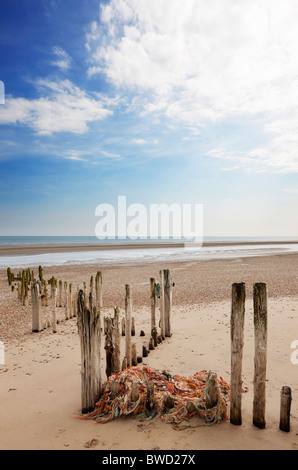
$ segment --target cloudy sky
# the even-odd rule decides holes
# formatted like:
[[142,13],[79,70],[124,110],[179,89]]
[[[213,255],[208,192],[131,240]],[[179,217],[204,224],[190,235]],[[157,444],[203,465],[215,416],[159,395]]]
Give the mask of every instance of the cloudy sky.
[[291,0],[138,0],[0,0],[0,80],[5,84],[5,104],[0,104],[0,235],[94,235],[96,223],[95,210],[100,203],[116,204],[119,195],[126,195],[128,203],[181,203],[204,204],[204,232],[206,236],[298,236],[298,54],[298,3]]

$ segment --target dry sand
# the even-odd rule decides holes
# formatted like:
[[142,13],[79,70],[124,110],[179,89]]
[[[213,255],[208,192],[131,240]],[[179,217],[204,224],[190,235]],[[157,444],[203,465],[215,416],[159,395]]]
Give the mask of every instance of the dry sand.
[[[54,335],[49,329],[37,334],[31,334],[31,307],[21,307],[16,293],[12,293],[7,284],[5,271],[0,271],[0,339],[6,346],[5,366],[0,367],[0,449],[81,449],[112,450],[159,449],[163,450],[238,449],[298,449],[298,366],[291,363],[291,342],[298,339],[298,291],[297,254],[198,262],[115,266],[103,267],[104,291],[104,307],[102,315],[112,314],[113,306],[118,305],[124,314],[124,285],[129,282],[133,289],[133,313],[136,319],[136,340],[139,351],[144,340],[148,342],[150,314],[149,278],[158,276],[159,269],[170,268],[174,282],[172,322],[173,336],[165,341],[144,360],[151,367],[182,375],[191,375],[203,369],[211,369],[228,381],[230,374],[230,295],[232,282],[246,282],[247,291],[243,380],[249,391],[243,395],[243,425],[238,427],[226,422],[210,427],[200,427],[176,431],[156,418],[150,422],[121,418],[104,425],[75,419],[80,410],[80,347],[75,318],[58,324],[58,333]],[[269,316],[266,430],[259,430],[252,425],[254,349],[252,315],[252,286],[254,282],[267,282]],[[90,279],[97,272],[92,266],[56,267],[43,269],[46,280],[54,274],[58,279],[72,281],[74,286]],[[283,385],[291,385],[293,397],[290,434],[279,431],[280,391]],[[61,319],[65,316],[63,307],[57,310]],[[138,336],[141,329],[146,331],[145,339]],[[101,369],[105,380],[104,353]],[[50,306],[44,313],[50,319]],[[124,356],[124,342],[121,346]]]

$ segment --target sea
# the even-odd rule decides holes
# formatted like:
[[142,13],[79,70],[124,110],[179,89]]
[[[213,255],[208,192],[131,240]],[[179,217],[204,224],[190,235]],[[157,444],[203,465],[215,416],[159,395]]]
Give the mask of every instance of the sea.
[[[9,267],[14,268],[24,268],[38,266],[55,266],[79,264],[113,265],[117,264],[161,262],[207,260],[229,258],[242,258],[254,256],[267,256],[286,253],[298,253],[298,237],[285,238],[284,237],[204,237],[204,246],[199,246],[189,243],[181,247],[168,246],[173,240],[142,240],[120,239],[99,241],[96,237],[77,236],[0,236],[0,269]],[[33,254],[25,252],[28,247],[40,247],[40,253]],[[8,256],[5,252],[6,247],[17,249],[15,253]],[[97,245],[105,245],[106,250],[99,250],[91,249]],[[63,251],[63,247],[76,247],[74,251]],[[43,248],[52,247],[54,252],[42,252]],[[133,248],[129,246],[133,243],[135,245],[142,244],[142,248]],[[116,245],[127,245],[127,248],[117,249]],[[174,240],[175,244],[178,244],[184,240]],[[152,243],[158,243],[159,247],[152,247]],[[86,245],[90,246],[88,250],[82,249]],[[162,241],[165,247],[159,245]],[[57,252],[54,251],[57,246]]]

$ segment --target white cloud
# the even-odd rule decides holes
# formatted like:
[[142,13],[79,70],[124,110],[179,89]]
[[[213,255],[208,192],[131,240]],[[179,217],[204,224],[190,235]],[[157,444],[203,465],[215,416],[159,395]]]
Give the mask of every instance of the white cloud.
[[53,47],[53,54],[57,57],[57,61],[52,61],[51,64],[63,70],[67,70],[70,68],[71,64],[71,58],[68,53],[58,46]]
[[47,80],[39,80],[36,84],[42,95],[40,99],[7,98],[6,105],[0,107],[0,124],[20,124],[31,127],[35,132],[41,135],[50,135],[57,132],[69,132],[78,134],[82,134],[88,131],[88,124],[92,122],[102,120],[113,112],[107,109],[101,99],[95,99],[87,93],[76,86],[68,80],[54,82]]
[[105,157],[113,159],[123,159],[123,157],[119,154],[112,153],[105,151],[101,150],[100,153],[102,155]]
[[[297,127],[290,123],[298,121],[298,64],[296,46],[298,42],[298,30],[296,23],[298,12],[298,3],[288,0],[252,0],[245,2],[214,0],[150,0],[112,0],[107,4],[102,4],[100,21],[92,23],[86,37],[91,63],[89,74],[94,78],[97,73],[103,74],[110,82],[121,90],[135,93],[143,114],[158,113],[197,129],[235,117],[262,118],[261,132],[265,132],[270,142],[268,147],[251,149],[248,153],[237,152],[237,158],[244,158],[240,164],[252,170],[298,171],[298,160],[295,134]],[[287,128],[287,136],[282,132],[282,128]]]

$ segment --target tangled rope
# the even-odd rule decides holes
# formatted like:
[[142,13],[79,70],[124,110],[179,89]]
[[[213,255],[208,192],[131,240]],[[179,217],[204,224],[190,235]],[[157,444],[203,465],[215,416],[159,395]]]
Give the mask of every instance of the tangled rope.
[[[185,377],[155,370],[145,366],[138,366],[129,368],[110,377],[104,385],[102,394],[94,410],[83,418],[94,419],[99,423],[106,423],[120,416],[131,416],[150,420],[156,416],[160,417],[163,422],[171,424],[176,429],[183,429],[191,425],[181,424],[195,416],[199,416],[206,422],[193,427],[211,425],[227,419],[227,405],[229,397],[229,385],[223,378],[218,379],[218,399],[216,405],[212,408],[207,408],[209,386],[208,371],[201,371],[190,377]],[[138,388],[136,401],[132,401],[132,390],[133,386]],[[155,391],[150,398],[150,388]],[[115,395],[115,384],[118,392]]]

